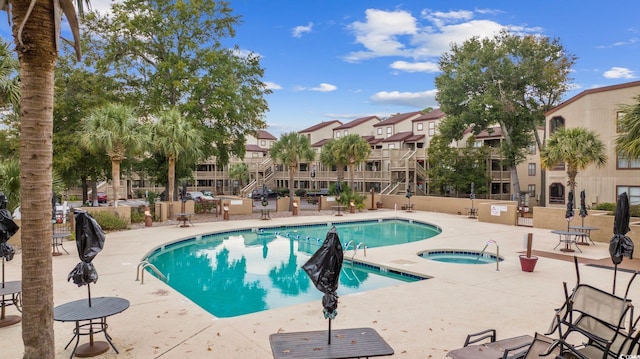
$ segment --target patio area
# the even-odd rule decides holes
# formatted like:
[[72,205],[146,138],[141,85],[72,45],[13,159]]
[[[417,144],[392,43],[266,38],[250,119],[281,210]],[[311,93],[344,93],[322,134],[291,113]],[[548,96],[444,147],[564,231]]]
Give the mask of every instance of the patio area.
[[[217,319],[148,273],[143,284],[136,280],[136,268],[146,253],[162,243],[210,232],[245,228],[347,220],[397,217],[428,222],[443,228],[441,234],[428,240],[389,247],[368,249],[366,258],[359,252],[354,259],[398,270],[433,277],[428,280],[410,283],[340,297],[339,314],[332,324],[333,329],[373,327],[395,351],[394,357],[417,358],[444,358],[447,351],[461,347],[467,334],[489,328],[497,329],[498,339],[545,331],[552,319],[554,309],[561,304],[563,297],[562,282],[566,281],[571,288],[575,283],[573,255],[580,256],[582,282],[611,291],[614,271],[603,266],[611,264],[607,243],[581,247],[583,253],[564,253],[554,249],[559,239],[548,230],[481,223],[466,216],[426,212],[399,212],[379,210],[359,212],[338,217],[328,214],[275,218],[267,222],[258,219],[221,221],[205,223],[194,221],[194,227],[157,226],[107,234],[105,247],[93,262],[99,274],[99,281],[91,287],[92,297],[123,297],[131,303],[126,311],[109,318],[109,333],[120,354],[110,350],[96,358],[182,358],[186,357],[261,358],[273,357],[268,336],[275,333],[326,330],[327,322],[323,317],[320,292],[317,301],[231,318]],[[495,241],[504,260],[496,271],[496,265],[464,265],[438,262],[420,258],[416,253],[430,249],[463,249],[480,251],[490,239]],[[54,306],[87,297],[86,289],[67,281],[67,275],[79,260],[74,242],[66,242],[65,247],[71,254],[53,257]],[[22,356],[21,324],[0,329],[4,341],[14,344],[3,347],[3,357],[17,358]],[[71,350],[63,348],[72,336],[73,323],[54,322],[57,358],[68,358]],[[533,233],[533,254],[540,257],[533,272],[522,272],[518,257],[525,249],[523,244],[526,233]],[[21,254],[5,265],[6,280],[21,280]],[[631,276],[619,269],[617,276],[618,294]],[[624,258],[621,268],[640,268],[640,260]],[[640,300],[640,282],[631,288],[630,298]],[[495,255],[496,247],[492,244],[486,249]],[[9,306],[7,314],[15,314],[15,308]]]

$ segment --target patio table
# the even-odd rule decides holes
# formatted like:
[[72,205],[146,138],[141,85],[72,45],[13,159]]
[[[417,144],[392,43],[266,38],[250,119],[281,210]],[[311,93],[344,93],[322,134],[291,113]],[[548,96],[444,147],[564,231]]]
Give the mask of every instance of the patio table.
[[599,228],[590,226],[570,226],[569,229],[574,230],[579,232],[583,232],[587,235],[583,236],[581,241],[576,243],[576,244],[585,245],[589,245],[588,241],[592,243],[591,244],[595,245],[595,243],[590,237],[590,235],[591,231],[595,230],[599,230]]
[[576,244],[578,238],[583,238],[587,235],[583,232],[572,231],[560,230],[553,230],[550,232],[559,235],[559,243],[553,248],[555,249],[562,244],[566,245],[560,249],[560,251],[567,252],[576,252],[571,248],[571,244],[574,244],[578,250],[582,253],[582,251]]
[[[16,315],[11,315],[7,316],[5,312],[7,306],[11,305],[15,305],[19,312],[21,309],[21,281],[8,281],[0,284],[0,304],[1,308],[0,317],[0,328],[12,325],[21,322],[21,317]],[[9,296],[11,297],[5,300],[5,296]]]
[[[99,297],[91,299],[91,306],[89,306],[89,299],[83,299],[63,304],[54,308],[54,320],[62,322],[75,322],[75,327],[73,331],[73,336],[65,347],[66,350],[73,340],[76,339],[75,345],[71,353],[70,358],[75,355],[81,357],[91,357],[104,353],[109,349],[109,345],[113,348],[116,353],[119,353],[111,340],[110,336],[107,332],[108,326],[106,321],[107,317],[123,312],[129,307],[129,301],[125,299],[117,297]],[[100,341],[94,341],[94,334],[103,332],[108,343]],[[81,335],[89,335],[89,343],[78,346]],[[87,321],[88,323],[80,324]]]
[[305,359],[331,359],[388,356],[393,355],[394,351],[378,333],[374,328],[353,328],[349,329],[339,329],[331,331],[332,338],[330,346],[328,342],[328,331],[324,330],[319,331],[280,333],[270,335],[270,341],[274,359],[288,359],[292,358]]

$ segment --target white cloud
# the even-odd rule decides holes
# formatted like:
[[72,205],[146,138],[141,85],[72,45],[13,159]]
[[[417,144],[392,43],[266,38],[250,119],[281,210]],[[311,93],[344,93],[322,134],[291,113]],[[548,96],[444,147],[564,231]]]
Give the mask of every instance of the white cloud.
[[635,72],[629,69],[620,67],[613,67],[609,70],[604,72],[603,75],[605,78],[612,79],[631,79],[636,78]]
[[436,107],[437,103],[435,97],[437,90],[434,89],[421,92],[403,92],[393,91],[389,92],[385,91],[379,92],[371,96],[371,101],[375,103],[415,107],[419,108]]
[[337,90],[337,86],[330,84],[326,83],[322,83],[317,87],[315,87],[310,89],[311,91],[326,92],[331,92]]
[[270,90],[278,90],[282,89],[282,86],[273,82],[265,81],[266,88]]
[[345,60],[351,62],[356,62],[364,59],[382,56],[390,56],[407,55],[405,45],[398,39],[400,36],[413,35],[417,32],[416,20],[409,12],[397,10],[398,11],[387,11],[375,9],[367,9],[365,12],[366,22],[357,21],[348,26],[356,36],[356,41],[365,47],[368,51],[353,52],[346,56]]
[[[103,15],[107,13],[111,13],[111,8],[112,4],[120,3],[123,1],[119,0],[92,0],[90,3],[90,8],[92,11],[96,11]],[[87,10],[86,6],[84,10]]]
[[353,22],[349,27],[355,37],[355,41],[364,47],[364,50],[352,52],[343,57],[346,62],[357,62],[378,57],[393,56],[411,58],[415,60],[420,60],[437,58],[450,49],[452,43],[460,43],[474,36],[483,37],[491,37],[504,28],[522,34],[539,33],[543,30],[539,27],[532,27],[525,25],[503,25],[488,18],[500,12],[498,10],[480,9],[472,11],[465,10],[444,12],[440,11],[423,10],[420,15],[420,20],[407,11],[398,10],[390,11],[375,9],[367,9],[365,13],[365,20]]
[[598,48],[609,48],[621,46],[631,45],[637,43],[639,40],[640,42],[640,38],[635,37],[625,41],[619,41],[609,45],[602,45],[595,47]]
[[321,83],[319,86],[310,88],[298,85],[293,88],[294,91],[308,91],[327,92],[331,92],[337,90],[337,86],[331,84],[325,83]]
[[390,66],[392,69],[409,72],[420,72],[433,73],[439,71],[439,67],[437,63],[431,62],[414,62],[412,63],[404,61],[394,61]]
[[307,26],[297,26],[293,29],[292,34],[293,37],[297,37],[298,38],[302,37],[303,33],[307,33],[312,31],[313,23],[311,22],[309,22]]

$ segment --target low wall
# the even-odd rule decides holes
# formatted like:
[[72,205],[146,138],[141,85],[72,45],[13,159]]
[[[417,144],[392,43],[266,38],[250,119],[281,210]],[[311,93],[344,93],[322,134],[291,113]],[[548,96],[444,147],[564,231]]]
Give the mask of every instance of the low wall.
[[[606,211],[590,210],[587,217],[584,218],[584,225],[598,228],[598,230],[591,231],[590,237],[594,242],[609,243],[613,235],[614,215],[609,215]],[[568,225],[565,215],[566,209],[557,207],[534,207],[533,212],[533,222],[535,228],[541,228],[553,230],[566,230]],[[631,231],[627,234],[632,240],[637,248],[640,243],[640,218],[632,217],[630,220],[630,227]],[[577,215],[580,210],[575,210],[576,215],[570,223],[571,226],[581,226],[583,222],[582,218]]]
[[230,215],[243,215],[252,214],[253,208],[253,199],[247,198],[222,198],[222,205],[224,211],[224,207],[228,207]]

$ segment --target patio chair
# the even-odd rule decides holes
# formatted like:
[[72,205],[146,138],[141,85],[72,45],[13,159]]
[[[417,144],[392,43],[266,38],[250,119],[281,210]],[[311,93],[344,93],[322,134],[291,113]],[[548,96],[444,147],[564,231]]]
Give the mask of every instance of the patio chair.
[[574,257],[577,277],[577,284],[570,295],[564,282],[565,300],[563,306],[556,310],[556,314],[547,335],[557,331],[558,335],[551,348],[558,349],[563,353],[568,353],[578,358],[618,358],[622,355],[632,351],[637,343],[636,327],[639,319],[634,319],[634,308],[628,296],[629,290],[637,274],[637,271],[629,281],[623,298],[589,285],[580,283],[580,279],[577,258]]

